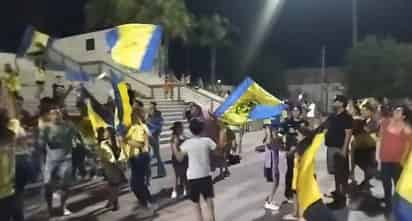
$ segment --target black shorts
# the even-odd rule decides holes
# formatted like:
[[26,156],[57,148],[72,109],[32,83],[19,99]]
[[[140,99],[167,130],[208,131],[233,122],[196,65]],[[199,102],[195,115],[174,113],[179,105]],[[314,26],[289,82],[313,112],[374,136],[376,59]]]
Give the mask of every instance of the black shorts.
[[198,203],[200,199],[200,195],[201,195],[206,199],[210,198],[214,198],[214,191],[212,179],[209,175],[209,177],[206,177],[198,179],[189,180],[189,188],[190,192],[189,196],[191,200],[195,203]]

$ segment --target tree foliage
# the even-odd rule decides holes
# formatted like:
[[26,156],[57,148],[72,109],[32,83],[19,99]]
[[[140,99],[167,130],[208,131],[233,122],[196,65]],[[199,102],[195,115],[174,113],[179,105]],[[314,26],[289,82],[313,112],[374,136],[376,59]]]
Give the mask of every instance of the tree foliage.
[[348,92],[351,96],[358,97],[368,97],[372,96],[379,97],[399,97],[408,96],[412,93],[412,89],[409,85],[412,79],[412,49],[410,45],[400,44],[391,38],[379,39],[374,36],[369,36],[363,41],[359,43],[356,47],[349,50],[346,59],[346,70],[347,76]]

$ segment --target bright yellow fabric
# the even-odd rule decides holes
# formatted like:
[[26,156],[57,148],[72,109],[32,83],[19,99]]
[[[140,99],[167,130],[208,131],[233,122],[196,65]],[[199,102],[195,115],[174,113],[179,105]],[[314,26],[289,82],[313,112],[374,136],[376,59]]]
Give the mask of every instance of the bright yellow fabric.
[[296,192],[297,186],[297,181],[299,172],[298,168],[299,170],[299,156],[296,154],[294,158],[294,164],[293,173],[292,186],[292,190],[295,190]]
[[96,136],[97,134],[97,129],[101,127],[103,127],[105,128],[109,126],[94,110],[89,100],[87,103],[88,116],[89,118],[94,132]]
[[240,125],[244,124],[248,122],[248,115],[253,109],[256,105],[276,105],[282,102],[277,98],[272,95],[256,83],[253,83],[242,96],[238,99],[236,103],[223,114],[222,120],[230,124]]
[[120,152],[120,155],[117,161],[112,151],[110,146],[109,141],[105,140],[107,141],[102,141],[98,148],[97,152],[102,161],[111,163],[115,163],[119,161],[125,161],[126,158],[122,149]]
[[44,52],[47,46],[48,42],[50,38],[49,36],[45,34],[38,31],[34,31],[31,44],[28,49],[27,48],[26,54],[33,54],[40,53]]
[[396,190],[399,195],[410,203],[412,203],[412,187],[411,183],[412,179],[412,155],[409,151],[409,155],[403,166],[404,166],[401,176],[397,184]]
[[139,69],[141,65],[145,55],[146,51],[156,27],[155,25],[143,24],[125,24],[117,27],[118,31],[118,39],[114,47],[112,48],[111,53],[113,60],[122,65],[135,69]]
[[315,136],[315,137],[311,145],[306,150],[302,156],[300,157],[298,169],[297,185],[296,187],[299,210],[300,215],[303,216],[304,212],[314,203],[320,199],[321,199],[321,193],[317,182],[314,176],[315,174],[315,163],[316,155],[324,140],[325,136],[323,133]]
[[120,93],[121,103],[122,101],[123,113],[123,117],[122,121],[123,125],[127,128],[131,126],[132,121],[131,117],[132,113],[132,107],[130,104],[129,96],[128,93],[128,89],[126,83],[127,82],[122,82],[118,84],[118,88]]
[[7,75],[9,76],[6,79],[6,83],[7,87],[10,92],[19,92],[21,89],[21,84],[20,79],[18,73],[14,72]]
[[13,145],[9,145],[4,147],[4,146],[0,148],[0,199],[13,195],[15,190],[14,189],[15,167],[15,151]]
[[127,144],[124,145],[124,153],[127,158],[131,158],[131,157],[139,155],[141,151],[143,152],[147,152],[149,151],[145,144],[148,142],[149,131],[147,127],[144,123],[140,123],[142,124],[135,124],[130,127],[126,136],[126,144],[128,139],[129,140],[136,142],[141,143],[141,146],[137,147]]

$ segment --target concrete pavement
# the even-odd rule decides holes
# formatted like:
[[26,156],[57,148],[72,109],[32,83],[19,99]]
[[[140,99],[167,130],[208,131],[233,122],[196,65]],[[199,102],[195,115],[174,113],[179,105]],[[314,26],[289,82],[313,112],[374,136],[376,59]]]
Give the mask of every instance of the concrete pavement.
[[[265,198],[271,189],[271,184],[267,183],[263,176],[263,153],[255,153],[255,147],[261,144],[263,132],[253,132],[246,135],[244,139],[244,154],[241,164],[231,167],[231,176],[219,182],[215,186],[216,196],[215,200],[217,219],[219,221],[281,221],[283,216],[292,211],[292,207],[288,205],[282,205],[280,212],[276,214],[263,210],[263,206]],[[169,200],[173,179],[171,164],[167,164],[168,177],[153,180],[151,190],[155,195],[160,208],[153,215],[144,211],[138,207],[136,198],[128,191],[127,184],[123,189],[120,199],[120,211],[112,212],[101,209],[105,204],[104,198],[105,194],[102,182],[91,182],[78,187],[73,196],[69,201],[69,208],[75,212],[74,216],[57,219],[58,220],[101,221],[138,221],[142,220],[165,221],[177,220],[182,221],[190,221],[194,220],[192,204],[187,200]],[[347,209],[335,212],[339,221],[381,221],[385,220],[376,202],[372,199],[363,206],[364,211],[353,211]],[[317,162],[317,176],[322,192],[326,193],[333,189],[333,178],[326,173],[326,148],[321,148]],[[38,208],[32,211],[27,220],[31,221],[44,220],[44,204],[40,196],[34,201]],[[286,164],[284,159],[285,155],[281,153],[281,182],[277,198],[278,203],[283,201],[284,182],[282,175],[285,171]],[[382,197],[381,183],[374,181],[375,188],[373,190],[375,197]],[[170,159],[170,149],[165,145],[162,151],[164,161]]]

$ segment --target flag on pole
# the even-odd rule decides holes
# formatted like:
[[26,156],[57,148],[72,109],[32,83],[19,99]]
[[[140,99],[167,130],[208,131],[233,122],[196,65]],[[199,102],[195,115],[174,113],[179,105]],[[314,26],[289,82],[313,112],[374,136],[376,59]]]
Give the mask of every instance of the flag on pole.
[[112,59],[119,64],[142,72],[150,71],[152,69],[157,52],[161,44],[162,36],[162,30],[160,26],[148,24],[128,24],[124,25],[118,26],[106,34],[106,41],[109,48]]
[[121,80],[116,74],[112,72],[111,75],[111,83],[113,88],[114,94],[114,99],[116,107],[115,110],[114,124],[117,131],[119,134],[124,135],[130,126],[132,122],[132,117],[131,119],[132,112],[132,108],[128,92],[128,87],[126,82]]
[[35,27],[30,26],[28,27],[27,27],[24,33],[21,44],[18,50],[17,55],[18,57],[22,57],[26,55],[29,56],[37,56],[42,55],[51,44],[52,43],[52,39],[48,35],[38,31],[33,28]]
[[265,90],[259,85],[254,81],[251,78],[247,77],[233,92],[217,110],[215,111],[214,115],[221,118],[224,121],[230,124],[239,125],[246,123],[249,120],[255,120],[266,119],[272,117],[277,116],[282,113],[286,106],[277,98]]
[[295,177],[297,198],[299,209],[300,216],[304,217],[308,221],[334,221],[335,219],[332,214],[322,201],[320,189],[315,177],[315,167],[316,155],[319,149],[324,141],[325,135],[324,133],[320,133],[315,136],[311,144],[303,153],[298,161],[296,165],[296,170]]
[[410,152],[406,161],[403,165],[403,170],[400,178],[398,182],[396,187],[396,191],[393,208],[396,221],[407,221],[411,220],[412,214],[412,187],[411,183],[412,177],[412,155]]
[[106,127],[113,126],[113,115],[110,111],[106,110],[104,106],[97,101],[94,97],[86,88],[82,87],[81,89],[84,97],[87,101],[86,106],[87,104],[87,110],[88,116],[92,125],[94,133],[97,135],[97,130],[101,127]]

